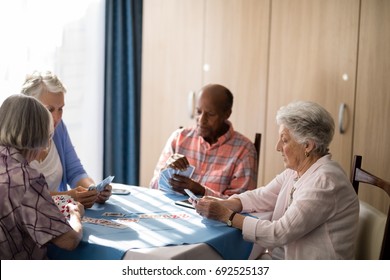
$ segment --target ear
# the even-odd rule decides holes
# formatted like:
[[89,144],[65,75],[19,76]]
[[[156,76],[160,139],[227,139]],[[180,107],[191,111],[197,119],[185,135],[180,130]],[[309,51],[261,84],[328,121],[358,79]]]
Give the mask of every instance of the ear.
[[229,119],[230,116],[232,112],[232,110],[230,109],[226,111],[225,114],[225,118],[226,120]]
[[305,152],[309,153],[309,154],[314,150],[315,146],[315,142],[313,140],[309,139],[308,139],[305,144]]

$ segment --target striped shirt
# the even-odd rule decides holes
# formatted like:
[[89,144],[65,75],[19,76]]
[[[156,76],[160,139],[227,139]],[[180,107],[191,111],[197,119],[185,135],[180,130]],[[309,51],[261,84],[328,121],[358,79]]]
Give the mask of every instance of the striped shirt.
[[191,165],[195,167],[194,173],[191,178],[205,187],[205,195],[209,196],[226,197],[256,188],[257,180],[257,156],[255,148],[252,142],[246,137],[234,130],[232,124],[228,122],[230,128],[225,134],[218,138],[217,142],[211,145],[202,138],[197,132],[196,127],[180,129],[176,130],[167,141],[154,172],[154,176],[150,184],[150,188],[158,188],[158,182],[160,174],[160,170],[166,166],[166,163],[170,156],[175,153],[185,155]]

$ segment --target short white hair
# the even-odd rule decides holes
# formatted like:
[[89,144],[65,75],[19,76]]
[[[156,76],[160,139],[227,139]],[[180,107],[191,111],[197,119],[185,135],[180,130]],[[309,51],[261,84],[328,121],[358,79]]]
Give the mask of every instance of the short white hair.
[[298,143],[304,144],[310,139],[316,144],[312,152],[322,156],[329,152],[329,146],[333,138],[335,125],[332,117],[329,112],[317,103],[308,101],[297,101],[282,107],[277,111],[276,120],[278,125],[283,125],[287,128]]
[[66,93],[66,88],[56,75],[49,71],[41,72],[35,71],[31,74],[27,75],[24,84],[23,84],[21,92],[26,95],[35,97],[35,98],[39,99],[40,95],[47,92],[58,93]]

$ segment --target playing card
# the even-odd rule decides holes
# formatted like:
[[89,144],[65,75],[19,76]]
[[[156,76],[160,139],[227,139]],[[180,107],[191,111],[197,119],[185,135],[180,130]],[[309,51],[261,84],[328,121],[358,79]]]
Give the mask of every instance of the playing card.
[[172,177],[170,172],[171,170],[171,168],[166,168],[168,169],[163,169],[165,170],[161,171],[161,174],[160,178],[162,176],[166,181],[168,183],[170,178]]
[[110,184],[113,180],[115,176],[109,176],[107,177],[95,186],[91,185],[88,189],[89,190],[97,189],[98,192],[100,192],[104,190],[105,186]]
[[124,213],[116,212],[106,212],[102,214],[102,216],[117,217],[124,217],[125,215]]
[[126,226],[122,224],[109,220],[105,219],[99,219],[97,224],[99,225],[115,228],[126,228]]
[[189,218],[190,216],[189,214],[185,213],[175,213],[173,214],[167,213],[165,214],[143,214],[139,215],[139,218],[142,219],[174,219],[185,218]]
[[175,173],[186,177],[191,178],[192,174],[194,173],[195,167],[194,168],[191,164],[190,166],[188,166],[186,170],[183,171],[171,168],[167,168],[162,171],[161,170],[160,176],[161,174],[160,178],[162,177],[168,184],[169,186],[169,179],[171,179]]
[[159,189],[163,191],[170,192],[172,192],[172,188],[169,184],[164,178],[160,176],[159,180],[158,184],[159,182]]
[[82,219],[82,222],[88,223],[97,224],[99,219],[97,218],[93,218],[84,216]]
[[188,166],[186,170],[183,171],[179,170],[175,170],[175,174],[178,174],[186,177],[191,178],[191,177],[193,173],[195,168],[193,167],[195,166]]
[[169,174],[169,178],[172,178],[176,171],[176,170],[172,168],[168,168],[167,171],[168,169],[167,173]]
[[64,214],[64,216],[68,219],[70,218],[69,207],[68,209],[67,204],[71,203],[76,205],[76,204],[72,197],[68,195],[55,195],[51,197],[55,203],[60,211]]
[[184,190],[190,198],[191,198],[195,201],[198,201],[199,199],[192,191],[188,189],[184,189]]
[[114,220],[120,223],[126,223],[139,222],[139,218],[117,218],[119,219]]
[[87,217],[83,217],[82,222],[87,223],[89,223],[103,226],[115,228],[121,229],[126,228],[126,226],[122,224],[118,223],[117,222],[105,219],[100,219]]
[[173,190],[171,185],[165,181],[165,179],[160,176],[158,183],[158,189],[165,192],[175,194],[182,195],[184,195],[180,193]]

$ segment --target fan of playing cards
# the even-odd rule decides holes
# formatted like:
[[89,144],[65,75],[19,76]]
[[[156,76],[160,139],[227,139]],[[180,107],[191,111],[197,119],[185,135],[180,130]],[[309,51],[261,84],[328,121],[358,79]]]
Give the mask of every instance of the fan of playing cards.
[[169,183],[169,181],[173,176],[175,174],[181,175],[186,177],[191,178],[195,168],[194,167],[194,166],[189,165],[186,170],[182,171],[171,168],[164,169],[160,174],[159,185],[159,189],[163,191],[178,194],[180,193],[174,191]]
[[95,186],[93,185],[89,186],[88,190],[92,190],[95,189],[99,192],[103,191],[106,185],[109,185],[113,180],[115,176],[109,176],[107,177],[98,184]]
[[68,210],[67,204],[71,203],[76,205],[76,204],[72,197],[68,195],[55,195],[51,197],[59,209],[64,215],[65,217],[69,219],[70,217],[69,208]]

